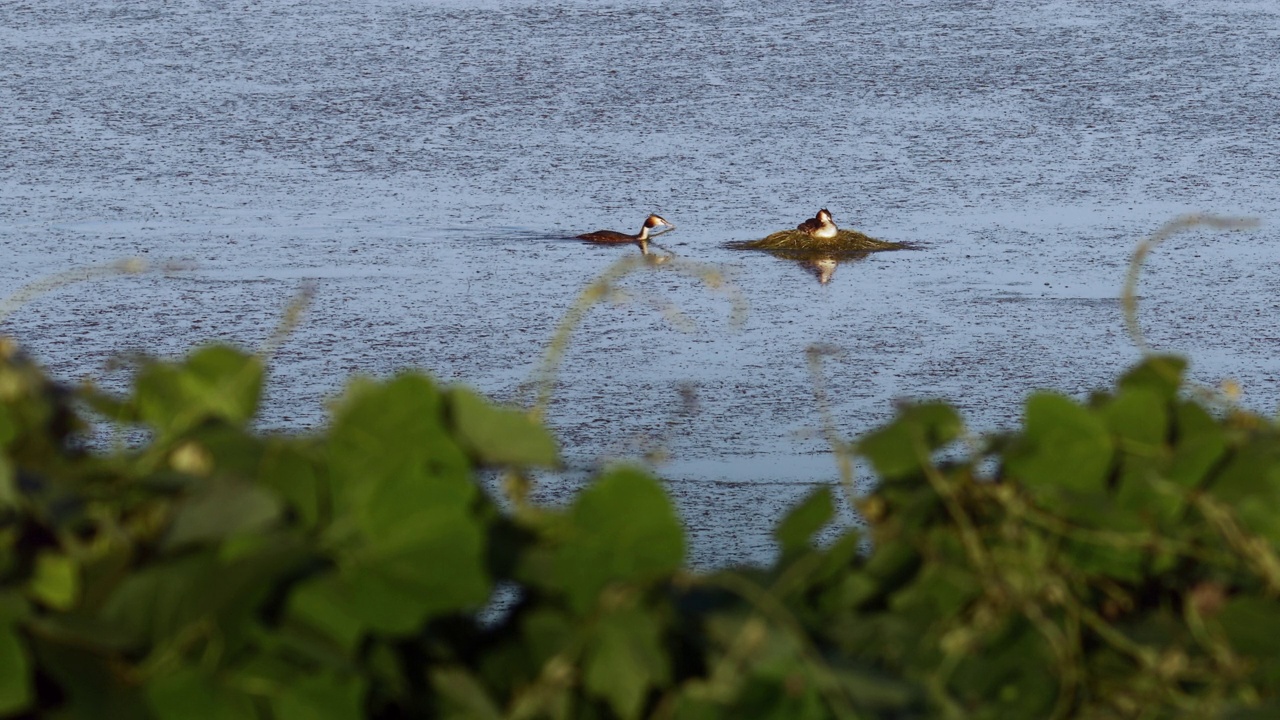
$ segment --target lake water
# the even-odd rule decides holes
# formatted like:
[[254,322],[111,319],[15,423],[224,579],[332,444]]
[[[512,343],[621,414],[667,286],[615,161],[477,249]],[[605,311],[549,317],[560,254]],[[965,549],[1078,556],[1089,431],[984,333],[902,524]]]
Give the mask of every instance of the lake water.
[[[542,481],[540,498],[562,501],[598,462],[662,449],[670,460],[657,466],[690,526],[697,564],[718,565],[769,556],[768,530],[785,505],[838,475],[821,434],[806,350],[817,344],[840,352],[825,359],[822,377],[838,429],[851,438],[889,419],[898,398],[952,398],[978,431],[1016,424],[1025,392],[1045,386],[1083,397],[1136,359],[1116,301],[1135,242],[1177,214],[1204,211],[1261,218],[1258,231],[1180,234],[1155,252],[1142,279],[1142,323],[1153,346],[1190,355],[1198,381],[1240,380],[1246,405],[1270,412],[1280,400],[1280,237],[1274,224],[1280,180],[1280,5],[1222,0],[862,2],[538,2],[41,0],[0,3],[0,294],[66,269],[134,256],[187,269],[81,283],[48,292],[0,324],[61,378],[124,382],[108,360],[134,350],[171,355],[212,337],[257,348],[271,333],[290,298],[308,281],[317,292],[303,323],[274,356],[263,427],[315,427],[351,372],[384,375],[411,365],[509,401],[520,397],[557,325],[584,286],[634,247],[588,247],[565,236],[605,227],[633,232],[651,211],[679,226],[660,241],[681,258],[622,281],[633,302],[593,308],[572,339],[548,415],[571,471]],[[841,225],[918,247],[824,269],[722,246],[789,227],[826,206]],[[733,299],[678,271],[685,260],[719,267],[749,309],[735,325]],[[678,307],[694,327],[673,327],[663,312]]]

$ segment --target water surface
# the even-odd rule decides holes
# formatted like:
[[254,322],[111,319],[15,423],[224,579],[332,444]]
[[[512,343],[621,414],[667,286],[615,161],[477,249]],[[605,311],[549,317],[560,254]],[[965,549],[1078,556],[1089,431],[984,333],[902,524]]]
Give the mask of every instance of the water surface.
[[[349,373],[384,375],[410,365],[508,400],[519,396],[557,324],[582,287],[630,248],[589,248],[564,237],[603,227],[633,231],[654,211],[680,228],[662,241],[682,258],[718,265],[751,306],[742,327],[731,324],[732,303],[666,265],[623,282],[636,302],[593,309],[573,339],[549,415],[573,472],[540,488],[547,500],[562,500],[596,462],[663,448],[672,461],[659,467],[693,532],[698,563],[720,564],[768,555],[767,531],[783,505],[837,475],[820,434],[805,350],[817,342],[841,351],[824,362],[824,380],[838,427],[851,437],[891,418],[895,399],[951,397],[977,430],[1015,424],[1025,392],[1046,386],[1082,397],[1136,359],[1115,301],[1134,242],[1177,213],[1207,211],[1274,219],[1280,187],[1280,11],[1270,2],[1079,1],[825,2],[290,2],[48,1],[0,5],[0,287],[11,288],[70,267],[132,256],[189,262],[195,269],[74,285],[46,295],[1,324],[62,378],[105,377],[108,359],[133,349],[172,355],[210,337],[258,347],[304,281],[318,291],[304,322],[272,361],[264,427],[317,426]],[[1280,279],[1274,222],[1250,233],[1183,234],[1156,251],[1141,284],[1143,324],[1154,346],[1191,355],[1197,380],[1239,379],[1250,407],[1271,410],[1280,398]],[[840,264],[821,285],[822,269],[721,247],[788,227],[826,206],[842,226],[922,247]],[[673,328],[660,311],[679,307],[697,328]],[[691,385],[699,400],[689,413],[680,392]]]

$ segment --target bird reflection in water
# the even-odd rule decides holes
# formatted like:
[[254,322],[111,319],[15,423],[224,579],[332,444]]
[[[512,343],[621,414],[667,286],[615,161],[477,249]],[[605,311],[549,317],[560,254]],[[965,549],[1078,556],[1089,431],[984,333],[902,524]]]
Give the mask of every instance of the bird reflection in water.
[[836,253],[789,251],[766,251],[770,254],[780,258],[793,261],[816,278],[821,285],[826,285],[830,283],[839,264],[861,261],[869,256],[870,252],[846,253]]
[[[674,254],[665,247],[650,240],[645,240],[638,243],[642,254],[651,265],[663,264],[670,261]],[[662,252],[651,252],[651,247]],[[664,231],[654,235],[660,235],[668,231]]]
[[822,257],[809,260],[801,261],[800,265],[807,270],[817,278],[820,284],[825,285],[829,283],[839,263],[837,259],[833,257]]

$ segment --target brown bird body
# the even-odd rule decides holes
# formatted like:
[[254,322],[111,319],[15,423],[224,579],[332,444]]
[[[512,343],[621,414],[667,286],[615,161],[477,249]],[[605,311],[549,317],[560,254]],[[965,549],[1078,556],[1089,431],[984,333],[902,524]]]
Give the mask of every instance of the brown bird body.
[[802,231],[816,238],[824,239],[828,239],[836,237],[838,230],[829,211],[825,208],[818,211],[815,217],[805,220],[797,226],[797,230]]
[[575,238],[595,243],[604,244],[644,243],[648,240],[650,230],[655,227],[662,226],[673,226],[669,222],[657,215],[650,215],[644,222],[639,233],[635,234],[630,234],[609,230],[601,230],[576,236]]

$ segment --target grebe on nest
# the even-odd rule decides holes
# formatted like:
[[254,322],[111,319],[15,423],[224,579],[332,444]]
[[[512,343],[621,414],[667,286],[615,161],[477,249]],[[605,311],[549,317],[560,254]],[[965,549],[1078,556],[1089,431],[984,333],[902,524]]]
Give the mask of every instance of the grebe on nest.
[[806,220],[798,225],[797,229],[819,239],[830,239],[836,237],[838,230],[829,211],[824,208],[819,210],[815,217]]

